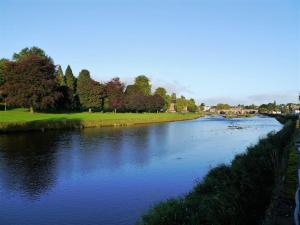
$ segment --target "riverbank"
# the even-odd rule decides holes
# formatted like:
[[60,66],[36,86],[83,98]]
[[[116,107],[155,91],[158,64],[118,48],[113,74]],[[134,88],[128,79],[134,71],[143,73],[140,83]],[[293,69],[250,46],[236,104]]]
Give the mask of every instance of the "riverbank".
[[276,133],[271,133],[266,137],[260,140],[256,145],[248,147],[246,153],[237,155],[230,165],[221,165],[211,170],[205,177],[202,182],[198,183],[190,193],[183,197],[173,199],[157,204],[146,214],[142,218],[138,224],[147,225],[158,225],[162,224],[166,225],[215,224],[240,224],[249,225],[260,224],[265,218],[266,212],[269,208],[278,182],[286,168],[284,162],[289,154],[290,148],[295,132],[295,120],[288,120],[280,131]]
[[188,113],[184,114],[174,113],[90,113],[86,112],[76,113],[31,113],[24,109],[15,109],[17,110],[0,111],[0,133],[4,133],[18,131],[50,130],[57,129],[78,129],[98,127],[121,126],[128,126],[132,125],[156,123],[197,119],[202,116],[200,114]]

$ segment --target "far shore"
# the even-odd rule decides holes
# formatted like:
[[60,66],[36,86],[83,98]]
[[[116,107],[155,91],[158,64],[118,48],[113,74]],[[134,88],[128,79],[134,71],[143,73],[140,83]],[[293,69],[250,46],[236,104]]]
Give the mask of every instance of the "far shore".
[[236,114],[238,115],[234,114],[227,114],[222,116],[225,118],[231,119],[238,118],[247,118],[256,116],[258,114],[240,114],[242,115]]
[[86,128],[127,126],[145,124],[190,120],[198,118],[202,116],[201,114],[191,113],[104,113],[98,112],[90,113],[86,112],[70,113],[31,113],[26,109],[14,109],[16,110],[0,111],[0,133],[5,133],[21,131],[41,131],[59,129],[81,129]]

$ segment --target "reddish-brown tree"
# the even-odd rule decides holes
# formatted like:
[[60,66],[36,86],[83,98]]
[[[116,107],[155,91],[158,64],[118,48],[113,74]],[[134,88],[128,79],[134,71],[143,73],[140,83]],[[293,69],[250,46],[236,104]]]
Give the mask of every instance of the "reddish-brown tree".
[[124,85],[117,76],[116,78],[114,78],[110,81],[106,83],[105,88],[107,96],[107,100],[105,106],[106,106],[106,110],[116,112],[121,110],[124,109]]
[[58,85],[55,78],[55,67],[50,57],[34,55],[30,55],[17,61],[11,61],[7,62],[3,72],[4,85],[1,88],[2,92],[6,95],[6,101],[8,105],[19,107],[29,107],[33,110],[41,110],[54,109],[58,100],[62,97],[62,93],[58,89]]

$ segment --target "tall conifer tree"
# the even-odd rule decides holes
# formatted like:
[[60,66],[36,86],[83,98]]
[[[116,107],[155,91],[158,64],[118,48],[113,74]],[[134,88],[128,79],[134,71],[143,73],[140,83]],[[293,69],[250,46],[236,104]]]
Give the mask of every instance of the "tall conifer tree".
[[74,76],[71,68],[69,64],[66,69],[65,75],[66,85],[72,90],[75,95],[76,92],[76,78]]
[[66,86],[66,80],[62,70],[61,66],[59,65],[57,73],[57,79],[60,86]]

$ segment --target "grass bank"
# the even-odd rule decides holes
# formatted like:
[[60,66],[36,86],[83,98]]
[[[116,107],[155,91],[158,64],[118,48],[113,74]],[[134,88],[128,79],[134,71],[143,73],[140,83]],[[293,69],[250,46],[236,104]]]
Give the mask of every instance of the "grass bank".
[[[294,137],[287,148],[286,156],[283,158],[283,162],[282,175],[278,177],[277,183],[271,203],[265,218],[264,225],[294,225],[295,194],[298,186],[298,152],[296,148],[296,143],[297,135],[299,132],[299,126],[300,125],[296,126],[296,131]],[[297,118],[296,117],[288,117],[279,117],[279,120],[284,121],[289,118]],[[296,122],[299,123],[299,120]]]
[[141,219],[137,224],[146,225],[199,225],[249,225],[262,224],[265,219],[266,213],[270,206],[278,178],[282,175],[282,170],[284,161],[284,157],[288,155],[289,147],[293,139],[295,131],[295,120],[289,120],[279,132],[268,134],[266,138],[261,139],[256,145],[248,147],[246,152],[235,157],[231,165],[221,165],[211,170],[205,177],[202,182],[198,183],[190,193],[183,197],[169,200],[156,205],[146,214]]
[[196,119],[201,115],[189,113],[185,114],[173,113],[115,113],[90,113],[86,112],[76,113],[31,113],[24,109],[15,109],[17,110],[0,111],[0,132],[24,131],[35,130],[60,129],[77,129],[93,127],[116,126],[127,126],[132,125],[176,121]]

